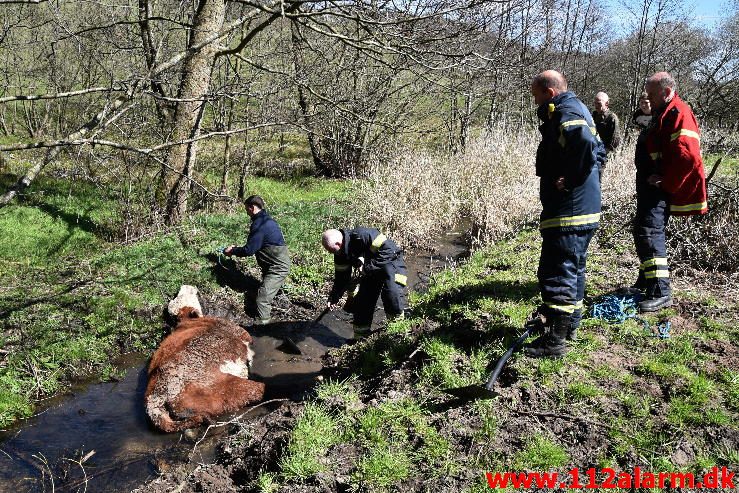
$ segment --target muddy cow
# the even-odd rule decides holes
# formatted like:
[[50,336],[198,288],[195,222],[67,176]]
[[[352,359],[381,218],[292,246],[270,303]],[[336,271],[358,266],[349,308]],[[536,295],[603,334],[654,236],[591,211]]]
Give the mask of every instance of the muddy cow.
[[248,379],[253,352],[250,348],[252,338],[243,328],[226,319],[203,316],[195,287],[186,285],[181,287],[179,294],[168,306],[168,311],[177,321],[175,328],[162,342],[151,358],[148,370],[148,383],[145,395],[146,412],[154,425],[165,432],[171,432],[199,426],[222,414],[235,411],[244,406],[263,399],[264,384]]

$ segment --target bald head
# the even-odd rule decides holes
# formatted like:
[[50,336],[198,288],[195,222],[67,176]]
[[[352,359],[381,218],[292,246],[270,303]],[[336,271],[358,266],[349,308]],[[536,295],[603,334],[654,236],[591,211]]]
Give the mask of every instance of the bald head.
[[645,91],[649,100],[650,104],[653,109],[660,110],[670,102],[675,95],[676,85],[674,78],[667,72],[657,72],[646,80],[645,85]]
[[596,94],[594,101],[594,107],[596,112],[600,113],[604,113],[608,110],[609,106],[609,97],[606,93],[601,91]]
[[324,249],[331,253],[335,253],[339,251],[343,245],[343,236],[340,230],[334,229],[326,229],[322,234],[321,242]]
[[550,100],[554,97],[561,93],[566,92],[568,88],[566,79],[560,72],[553,70],[546,70],[534,77],[531,88],[531,92],[534,97],[536,104],[540,105]]

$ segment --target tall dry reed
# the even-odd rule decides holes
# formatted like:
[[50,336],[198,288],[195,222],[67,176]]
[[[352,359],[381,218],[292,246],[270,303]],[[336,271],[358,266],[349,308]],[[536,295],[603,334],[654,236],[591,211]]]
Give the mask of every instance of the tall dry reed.
[[[517,231],[527,223],[537,220],[541,208],[538,196],[539,180],[535,175],[534,163],[536,150],[540,137],[536,129],[513,129],[500,127],[473,140],[468,146],[464,154],[453,155],[408,149],[397,154],[394,159],[371,166],[369,179],[361,189],[359,200],[365,204],[364,217],[357,218],[358,222],[368,223],[390,232],[400,243],[418,246],[426,246],[434,236],[459,224],[469,229],[473,243],[483,244],[500,239]],[[634,190],[633,145],[613,156],[604,175],[604,202],[631,204]]]

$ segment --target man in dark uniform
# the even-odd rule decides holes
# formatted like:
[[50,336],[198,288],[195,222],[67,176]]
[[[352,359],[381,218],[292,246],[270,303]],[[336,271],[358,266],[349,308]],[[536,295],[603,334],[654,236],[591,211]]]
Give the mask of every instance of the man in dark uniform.
[[[607,152],[607,158],[619,147],[621,139],[621,132],[619,126],[619,120],[617,116],[609,107],[609,96],[604,92],[598,92],[595,97],[594,102],[594,111],[592,115],[593,121]],[[605,168],[607,163],[605,160],[600,168]]]
[[[636,169],[637,212],[632,225],[632,232],[637,252],[644,262],[649,259],[649,246],[652,242],[651,238],[655,226],[663,220],[655,221],[654,214],[658,209],[663,209],[666,202],[664,192],[648,185],[647,178],[653,173],[652,162],[647,149],[647,137],[652,120],[651,106],[646,91],[640,96],[638,109],[633,114],[632,121],[639,130],[635,148],[634,162]],[[642,294],[647,288],[644,268],[640,265],[639,272],[636,282],[630,287],[619,290],[626,294]],[[660,211],[657,215],[662,219],[663,215]],[[656,229],[660,229],[659,225]]]
[[361,274],[359,288],[352,301],[355,331],[360,333],[369,331],[372,321],[377,300],[381,295],[385,312],[388,319],[401,318],[406,308],[406,297],[407,271],[401,250],[394,242],[376,229],[360,227],[353,229],[328,229],[322,233],[322,246],[334,256],[335,279],[328,301],[329,308],[334,309],[351,284],[353,270]]
[[281,230],[277,223],[264,209],[264,201],[260,196],[252,195],[245,200],[246,211],[251,220],[250,229],[246,245],[242,247],[231,245],[224,249],[224,254],[228,256],[232,255],[242,257],[255,255],[257,263],[262,271],[262,281],[257,292],[256,301],[257,315],[255,324],[266,324],[270,322],[271,316],[271,303],[288,276],[291,264],[290,255]]
[[540,178],[540,196],[542,207],[540,226],[542,245],[538,274],[542,303],[537,311],[539,322],[548,330],[526,349],[529,356],[562,356],[566,351],[566,339],[574,340],[582,317],[587,250],[590,241],[599,224],[601,205],[599,170],[606,153],[588,109],[567,87],[567,82],[563,75],[553,70],[547,70],[536,76],[532,83],[531,92],[538,107],[537,114],[542,123],[539,128],[542,138],[536,157],[536,173]]

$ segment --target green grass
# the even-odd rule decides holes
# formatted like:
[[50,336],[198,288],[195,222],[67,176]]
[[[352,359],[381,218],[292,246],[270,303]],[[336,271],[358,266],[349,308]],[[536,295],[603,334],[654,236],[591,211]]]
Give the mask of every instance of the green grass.
[[280,468],[284,477],[289,480],[307,478],[325,469],[327,465],[323,460],[329,447],[339,442],[341,435],[340,422],[321,406],[309,403],[304,407],[303,412],[292,431],[286,454],[280,461]]
[[276,493],[279,489],[279,484],[276,477],[275,473],[266,472],[259,475],[254,484],[255,489],[260,493]]
[[356,471],[353,478],[358,484],[366,484],[374,486],[385,487],[391,485],[397,481],[408,478],[412,471],[412,461],[404,451],[393,450],[389,448],[373,448],[359,460]]
[[340,407],[344,409],[355,409],[361,402],[358,387],[357,379],[354,377],[341,381],[329,380],[321,383],[316,389],[316,399],[326,405]]
[[571,401],[577,401],[586,400],[592,397],[594,397],[600,394],[598,388],[591,384],[586,382],[581,382],[579,381],[569,384],[566,390],[567,395]]
[[[68,385],[70,379],[97,372],[103,379],[112,375],[111,358],[123,351],[151,351],[161,339],[161,308],[185,283],[196,285],[204,295],[241,297],[240,293],[224,287],[224,271],[217,263],[217,248],[232,243],[243,244],[247,238],[249,221],[243,209],[237,214],[197,214],[183,224],[177,234],[160,233],[129,244],[111,241],[115,233],[111,228],[121,214],[115,194],[107,195],[83,180],[40,178],[21,200],[0,210],[0,274],[4,281],[0,291],[0,349],[8,352],[0,371],[0,427],[5,427],[17,418],[32,414],[34,400],[58,393]],[[347,213],[346,198],[353,185],[332,180],[303,179],[284,182],[262,178],[249,179],[250,191],[267,197],[271,214],[280,222],[293,259],[293,269],[284,289],[290,297],[313,298],[331,273],[330,257],[320,248],[320,232],[324,227],[344,224]],[[238,269],[260,277],[254,259],[222,260],[231,270],[226,279]],[[3,174],[0,183],[6,185],[12,178]]]
[[513,469],[518,470],[547,471],[547,470],[560,468],[566,466],[569,462],[569,457],[565,449],[550,439],[540,434],[535,434],[527,439],[522,450],[515,454],[513,461]]
[[656,348],[659,351],[655,354],[646,356],[638,368],[645,373],[658,377],[674,380],[685,379],[689,379],[694,376],[694,372],[691,368],[700,362],[700,358],[694,347],[688,339],[670,339],[664,344]]

